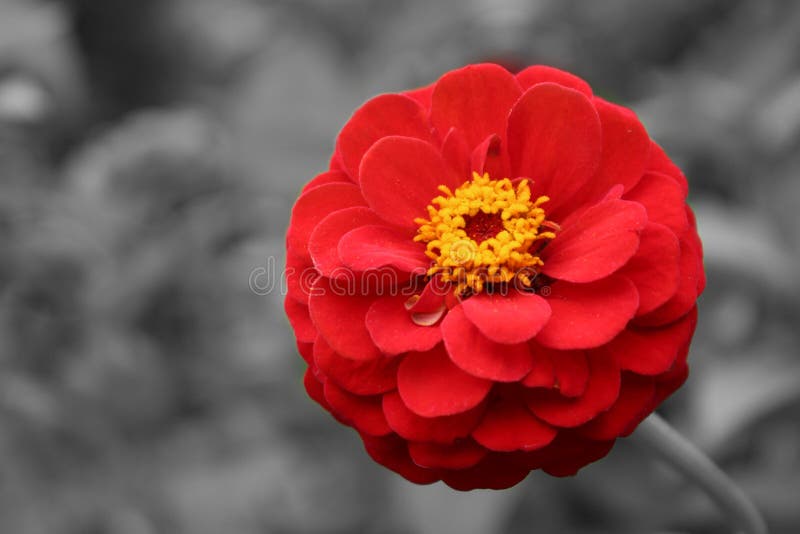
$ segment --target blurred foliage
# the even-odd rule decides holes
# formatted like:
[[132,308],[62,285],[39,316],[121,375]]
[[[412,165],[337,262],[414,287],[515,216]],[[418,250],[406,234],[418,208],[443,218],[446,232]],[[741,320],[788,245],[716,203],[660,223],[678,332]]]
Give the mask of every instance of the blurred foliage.
[[350,431],[332,424],[305,396],[300,385],[302,367],[282,312],[280,290],[259,296],[248,285],[254,269],[279,269],[289,208],[301,185],[326,166],[335,133],[357,105],[376,93],[427,84],[447,69],[487,59],[513,66],[547,62],[588,78],[599,94],[634,107],[653,135],[686,170],[706,249],[709,284],[703,300],[690,381],[663,409],[666,416],[721,464],[760,505],[775,533],[800,532],[800,391],[798,262],[800,249],[800,4],[787,0],[682,0],[673,2],[520,0],[138,0],[0,0],[0,532],[19,534],[344,533],[725,532],[724,523],[705,496],[625,441],[611,455],[568,481],[535,474],[512,491],[459,494],[440,486],[414,487],[371,463]]

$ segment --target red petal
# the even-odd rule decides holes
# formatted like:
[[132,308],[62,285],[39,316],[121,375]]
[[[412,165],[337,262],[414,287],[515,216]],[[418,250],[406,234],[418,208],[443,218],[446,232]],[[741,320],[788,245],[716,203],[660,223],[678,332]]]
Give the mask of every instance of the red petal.
[[614,441],[596,441],[582,437],[573,432],[562,431],[550,445],[540,453],[536,452],[531,455],[539,457],[538,462],[543,470],[553,476],[563,477],[575,475],[579,469],[607,455],[613,446]]
[[398,390],[401,398],[408,408],[418,415],[425,417],[447,416],[467,411],[481,403],[491,388],[492,382],[467,374],[452,363],[442,347],[439,346],[427,353],[413,352],[405,357],[398,370]]
[[639,246],[639,235],[647,222],[647,213],[640,204],[621,200],[609,200],[591,207],[576,221],[557,234],[544,250],[542,256],[544,264],[541,272],[555,279],[581,283],[592,282],[606,277],[619,269],[635,254]]
[[432,98],[432,94],[436,84],[432,82],[431,84],[415,89],[403,92],[405,95],[415,100],[426,110],[430,110]]
[[469,147],[474,147],[491,134],[496,134],[504,139],[508,112],[521,94],[521,90],[514,76],[500,66],[492,64],[480,64],[467,66],[447,73],[437,83],[432,96],[431,123],[441,132],[446,132],[455,127],[462,131]]
[[[346,172],[341,162],[341,156],[335,148],[329,160],[329,170],[334,171],[340,171],[346,173]],[[348,175],[347,181],[352,181],[352,178]]]
[[550,443],[555,437],[557,433],[556,429],[545,423],[530,413],[520,399],[504,398],[490,404],[482,420],[472,433],[473,438],[482,445],[494,451],[507,452],[519,450],[530,451],[542,448]]
[[309,252],[316,268],[322,274],[329,277],[344,268],[338,253],[338,243],[345,234],[354,229],[362,226],[378,224],[383,222],[371,209],[364,207],[351,207],[332,213],[323,219],[317,226],[311,234],[308,245]]
[[443,140],[441,151],[443,157],[456,173],[466,181],[470,175],[470,151],[462,132],[455,128],[451,128]]
[[510,176],[509,163],[507,152],[503,149],[503,145],[499,136],[493,134],[488,137],[473,150],[471,157],[471,168],[480,175],[487,173],[496,179]]
[[285,272],[287,287],[287,296],[302,304],[307,305],[312,288],[314,284],[320,277],[319,272],[314,268],[309,259],[306,259],[298,255],[294,254],[292,250],[287,250],[287,256]]
[[440,479],[439,471],[420,467],[413,462],[409,455],[406,441],[393,434],[386,436],[378,437],[366,435],[361,436],[367,452],[374,461],[396,472],[411,482],[418,484],[430,484]]
[[703,266],[699,240],[693,232],[688,232],[680,244],[681,249],[680,266],[680,277],[677,291],[671,299],[654,311],[636,318],[636,324],[644,326],[656,326],[670,323],[686,314],[694,307],[704,280]]
[[346,423],[350,424],[360,432],[371,435],[379,436],[392,433],[383,414],[381,396],[361,396],[350,393],[341,388],[330,379],[325,382],[324,387],[325,398],[331,407],[333,413]]
[[330,411],[331,408],[324,396],[324,384],[316,377],[313,369],[310,367],[306,369],[304,376],[304,386],[310,398],[320,405],[326,410]]
[[663,174],[648,171],[634,188],[625,194],[625,199],[640,203],[646,208],[649,221],[667,226],[678,236],[682,236],[688,226],[685,200],[686,196],[674,180]]
[[412,351],[423,352],[430,350],[438,344],[442,338],[441,330],[438,325],[434,326],[419,326],[412,321],[410,312],[406,309],[405,304],[407,298],[403,295],[381,297],[372,304],[366,316],[366,326],[374,342],[382,352],[393,355]]
[[696,229],[696,223],[694,219],[694,215],[690,207],[687,204],[686,208],[687,214],[690,220],[692,231],[684,235],[683,238],[691,241],[698,256],[698,270],[697,293],[698,298],[703,293],[707,282],[705,270],[703,263],[703,246]]
[[559,222],[560,228],[567,228],[575,224],[586,212],[597,204],[613,200],[620,200],[624,191],[624,187],[620,184],[617,184],[609,189],[603,197],[602,199],[595,203],[584,203],[580,205],[572,206],[573,210],[562,217]]
[[601,414],[579,430],[582,434],[592,439],[599,440],[610,440],[629,435],[635,428],[651,411],[650,406],[655,394],[654,379],[627,373],[623,373],[619,397],[609,410]]
[[396,385],[396,376],[399,359],[395,358],[382,357],[365,361],[358,361],[340,356],[320,337],[314,345],[313,357],[314,362],[327,377],[349,392],[358,395],[375,395],[394,389]]
[[336,170],[331,170],[318,175],[306,184],[301,191],[301,194],[321,185],[332,183],[352,183],[352,181],[346,173]]
[[418,226],[413,219],[427,216],[426,208],[435,197],[442,193],[437,189],[440,184],[455,188],[463,183],[463,177],[459,177],[446,163],[437,149],[428,143],[417,139],[393,136],[384,138],[374,144],[363,157],[360,172],[362,190],[365,198],[374,211],[386,221],[403,228],[416,231]]
[[687,380],[689,369],[686,361],[689,350],[689,344],[687,343],[680,351],[672,368],[665,373],[656,377],[656,393],[652,403],[652,410],[656,407],[679,388]]
[[298,341],[305,343],[313,343],[317,336],[317,331],[309,315],[309,311],[307,306],[298,302],[290,297],[284,298],[284,309]]
[[[586,390],[590,376],[588,361],[585,351],[571,350],[573,351],[557,351],[549,349],[550,357],[553,362],[556,382],[555,387],[563,397],[577,397],[583,395]],[[547,350],[543,346],[541,350]]]
[[577,398],[566,398],[554,390],[536,389],[528,390],[526,399],[529,408],[536,416],[553,425],[566,428],[579,426],[589,421],[610,407],[618,397],[620,385],[620,370],[614,359],[604,352],[598,351],[588,352],[588,359],[590,375],[586,390],[582,396]]
[[310,235],[321,220],[329,214],[342,209],[357,206],[366,206],[365,202],[358,187],[351,183],[331,183],[318,186],[301,195],[293,207],[292,214],[287,233],[287,246],[296,254],[305,259],[310,258],[307,248]]
[[667,399],[685,383],[689,374],[689,368],[686,364],[675,369],[675,371],[670,373],[669,379],[659,380],[656,384],[656,392],[653,401],[654,409]]
[[539,369],[538,374],[530,373],[521,383],[527,387],[544,387],[550,389],[556,388],[563,397],[578,397],[584,393],[589,379],[589,371],[587,359],[584,351],[563,351],[547,348],[532,342],[530,347],[535,363],[535,368]]
[[474,466],[487,455],[487,450],[470,440],[461,440],[452,444],[446,444],[411,442],[408,445],[409,454],[414,462],[421,467],[429,468],[462,469]]
[[606,350],[616,356],[621,368],[642,375],[659,375],[669,370],[674,364],[678,355],[682,353],[683,348],[691,340],[696,324],[696,309],[678,321],[667,326],[656,328],[645,328],[629,327],[607,345]]
[[383,406],[384,414],[390,427],[402,437],[411,441],[421,441],[441,443],[451,443],[457,439],[466,437],[478,423],[485,410],[485,405],[481,404],[467,411],[449,416],[435,417],[422,417],[409,410],[397,392],[393,391],[385,394],[383,398]]
[[546,300],[538,295],[517,291],[511,287],[506,294],[497,293],[491,294],[484,292],[463,301],[461,307],[465,315],[480,331],[487,338],[498,343],[513,344],[524,342],[534,337],[549,319],[551,314],[550,307]]
[[407,96],[396,94],[382,94],[368,101],[356,111],[341,131],[337,140],[337,151],[341,157],[341,161],[346,171],[358,182],[360,165],[363,157],[373,144],[382,138],[389,136],[402,136],[426,140],[432,139],[426,112],[417,101]]
[[638,294],[634,285],[625,277],[615,274],[607,278],[587,284],[576,284],[560,281],[553,285],[548,300],[552,310],[552,315],[550,320],[535,338],[538,343],[548,347],[565,350],[572,349],[593,348],[608,342],[623,330],[638,308]]
[[314,343],[308,343],[296,341],[296,346],[299,353],[305,362],[309,365],[313,365],[313,353]]
[[640,315],[650,312],[663,304],[674,295],[678,287],[680,270],[679,268],[680,250],[679,242],[671,230],[662,225],[654,223],[649,223],[641,234],[639,248],[637,252],[631,259],[619,272],[633,282],[639,294],[639,308],[636,315]]
[[435,275],[425,286],[419,295],[413,295],[406,301],[405,305],[408,311],[415,313],[432,313],[440,311],[445,305],[446,296],[452,291],[450,283],[446,283],[442,281],[439,275]]
[[650,157],[647,166],[648,170],[664,174],[672,178],[682,191],[684,198],[688,195],[688,183],[684,174],[669,158],[660,146],[651,141]]
[[530,471],[530,466],[524,461],[526,456],[521,453],[491,453],[475,466],[466,469],[446,471],[442,476],[442,480],[449,486],[457,490],[464,491],[476,489],[504,489],[514,486],[526,478]]
[[592,101],[599,115],[602,131],[602,147],[600,163],[596,173],[581,191],[579,195],[582,201],[596,201],[603,197],[610,188],[620,183],[626,191],[636,185],[642,177],[648,160],[651,141],[646,131],[634,112],[627,108],[610,103],[596,96]]
[[561,205],[571,200],[574,194],[579,191],[594,173],[600,161],[602,136],[600,122],[597,112],[589,99],[580,92],[552,83],[543,83],[534,86],[525,93],[514,106],[508,120],[508,146],[512,175],[531,178],[535,195],[547,195],[551,199],[545,206],[550,216]]
[[425,246],[413,240],[408,236],[390,227],[373,225],[359,227],[345,234],[338,243],[338,254],[344,264],[357,271],[363,271],[374,270],[389,266],[396,267],[399,271],[425,275],[432,261],[425,255]]
[[555,387],[556,379],[554,364],[550,354],[553,350],[531,343],[530,347],[533,360],[533,368],[529,373],[521,382],[522,385],[532,388],[537,387],[542,387],[551,388]]
[[534,65],[526,68],[516,74],[517,80],[524,90],[540,83],[551,82],[578,91],[591,98],[593,95],[592,90],[588,83],[576,76],[568,72],[555,68],[543,65]]
[[377,358],[381,355],[368,333],[365,323],[366,314],[375,297],[353,294],[343,294],[340,287],[332,285],[332,281],[326,278],[322,278],[314,285],[309,302],[310,316],[319,332],[337,353],[348,358],[359,360],[366,360]]
[[449,311],[441,326],[444,342],[451,359],[458,367],[474,376],[502,382],[513,382],[521,379],[529,373],[532,368],[532,358],[526,343],[510,344],[502,344],[492,341],[482,334],[466,317],[462,305]]

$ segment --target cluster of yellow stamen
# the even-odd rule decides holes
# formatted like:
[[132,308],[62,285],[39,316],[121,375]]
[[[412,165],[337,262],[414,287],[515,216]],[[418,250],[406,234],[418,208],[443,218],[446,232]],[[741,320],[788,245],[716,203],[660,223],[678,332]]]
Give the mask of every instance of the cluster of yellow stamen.
[[470,290],[474,293],[480,293],[487,284],[507,283],[516,279],[529,287],[543,262],[536,254],[538,247],[533,246],[539,241],[555,238],[555,233],[545,229],[558,227],[545,219],[545,211],[540,206],[550,199],[544,195],[532,200],[530,188],[526,179],[521,180],[515,188],[510,179],[490,180],[488,173],[481,175],[473,172],[473,179],[452,191],[446,185],[438,188],[443,194],[434,198],[428,208],[428,218],[419,218],[414,221],[420,225],[415,241],[426,243],[426,253],[435,263],[428,271],[429,277],[438,274],[443,280],[456,284],[456,294],[461,295]]

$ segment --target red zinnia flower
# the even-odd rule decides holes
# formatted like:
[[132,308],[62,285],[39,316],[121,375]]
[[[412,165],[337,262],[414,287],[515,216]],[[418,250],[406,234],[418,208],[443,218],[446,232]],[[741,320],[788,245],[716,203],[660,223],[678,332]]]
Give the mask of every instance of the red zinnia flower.
[[497,65],[481,64],[449,72],[431,86],[406,93],[379,95],[358,109],[340,133],[329,170],[310,181],[295,204],[287,236],[289,292],[284,304],[308,368],[305,383],[309,395],[341,422],[358,430],[372,458],[418,484],[442,480],[456,489],[503,488],[516,484],[535,468],[562,477],[607,454],[617,437],[627,435],[687,378],[686,354],[696,321],[695,302],[704,285],[701,247],[691,209],[686,205],[687,183],[682,173],[651,140],[633,112],[595,96],[584,80],[556,69],[536,65],[513,75]]

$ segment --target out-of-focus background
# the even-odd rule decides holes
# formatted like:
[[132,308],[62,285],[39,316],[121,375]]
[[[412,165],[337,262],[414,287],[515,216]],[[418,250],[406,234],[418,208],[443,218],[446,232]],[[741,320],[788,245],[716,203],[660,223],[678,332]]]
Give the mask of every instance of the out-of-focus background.
[[11,534],[428,534],[663,532],[721,533],[729,531],[707,497],[623,439],[608,457],[566,481],[535,473],[511,491],[458,493],[440,485],[416,487],[369,461],[355,433],[336,424],[305,396],[301,383],[303,366],[281,308],[281,288],[266,285],[282,265],[283,237],[292,202],[303,184],[326,167],[335,134],[355,107],[374,94],[419,86],[464,63],[491,60],[513,67],[546,62],[587,78],[599,95],[635,108],[654,137],[686,171],[705,246],[708,278],[688,383],[665,406],[662,413],[718,462],[762,508],[774,533],[800,533],[800,281],[796,270],[800,249],[800,3],[790,0],[565,1],[561,0],[0,0],[0,532]]

